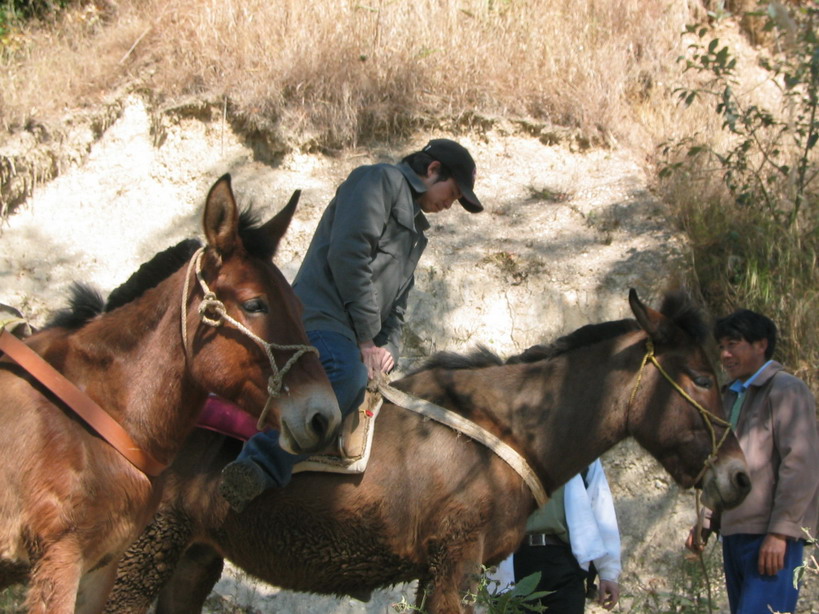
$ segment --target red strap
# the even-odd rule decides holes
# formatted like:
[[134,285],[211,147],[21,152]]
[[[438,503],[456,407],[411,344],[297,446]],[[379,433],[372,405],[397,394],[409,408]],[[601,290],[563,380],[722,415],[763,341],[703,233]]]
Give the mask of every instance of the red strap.
[[245,442],[260,431],[257,428],[257,419],[232,403],[214,395],[209,395],[202,409],[197,422],[197,427],[213,431]]
[[138,469],[149,476],[158,476],[166,467],[137,445],[123,427],[89,397],[50,365],[38,354],[5,329],[0,334],[0,349],[8,355],[70,407],[90,426]]

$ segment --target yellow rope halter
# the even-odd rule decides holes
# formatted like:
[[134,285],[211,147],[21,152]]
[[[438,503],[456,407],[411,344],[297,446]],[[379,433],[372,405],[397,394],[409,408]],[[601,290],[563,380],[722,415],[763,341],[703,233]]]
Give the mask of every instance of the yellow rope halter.
[[[641,383],[645,366],[650,361],[680,395],[699,411],[703,418],[710,434],[712,447],[711,453],[705,461],[703,468],[697,476],[694,483],[698,483],[707,469],[713,465],[719,450],[726,440],[731,431],[729,422],[715,415],[706,409],[686,392],[666,371],[656,358],[652,339],[648,338],[646,342],[646,353],[643,358],[637,380],[629,401],[629,406],[631,408]],[[727,428],[721,439],[717,441],[714,423]]]

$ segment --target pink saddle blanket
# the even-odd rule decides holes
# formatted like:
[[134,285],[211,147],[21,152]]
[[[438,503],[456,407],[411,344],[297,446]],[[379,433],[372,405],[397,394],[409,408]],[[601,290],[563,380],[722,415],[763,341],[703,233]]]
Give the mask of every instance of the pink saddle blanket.
[[256,418],[247,413],[237,406],[215,395],[211,394],[206,400],[197,423],[197,427],[214,431],[243,441],[247,440],[258,432]]

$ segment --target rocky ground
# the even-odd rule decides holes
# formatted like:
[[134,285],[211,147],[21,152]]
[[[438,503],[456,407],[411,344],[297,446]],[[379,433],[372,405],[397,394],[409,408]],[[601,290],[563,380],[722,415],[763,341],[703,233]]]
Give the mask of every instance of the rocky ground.
[[[500,123],[485,135],[458,138],[470,149],[478,164],[476,191],[486,205],[486,212],[471,216],[458,207],[431,217],[430,245],[420,265],[408,317],[403,368],[437,350],[466,350],[481,342],[505,356],[588,323],[629,316],[626,291],[632,286],[651,304],[656,304],[664,289],[685,267],[685,244],[669,223],[666,207],[651,194],[645,172],[627,151],[582,149],[570,139],[555,142],[541,134],[524,134]],[[61,306],[71,280],[85,280],[107,293],[156,252],[187,236],[200,236],[200,214],[208,188],[223,173],[230,172],[239,199],[266,213],[283,205],[294,188],[303,190],[301,205],[276,261],[290,279],[295,274],[320,214],[338,184],[355,166],[377,160],[393,160],[423,145],[432,135],[422,135],[399,150],[362,150],[335,157],[290,153],[271,163],[221,122],[169,116],[156,119],[137,97],[124,102],[114,121],[87,153],[66,164],[57,178],[38,184],[30,196],[3,221],[0,237],[0,302],[18,307],[36,326],[43,323],[49,310]],[[622,611],[660,611],[651,599],[692,594],[682,570],[688,564],[681,544],[694,517],[694,494],[680,492],[654,462],[632,444],[624,442],[603,458],[614,493],[622,533],[624,562]],[[255,584],[229,568],[209,601],[210,611],[358,614],[387,612],[411,587],[381,592],[368,605],[349,599],[299,595]],[[802,612],[818,611],[806,598]],[[714,573],[713,584],[721,586],[719,573]]]

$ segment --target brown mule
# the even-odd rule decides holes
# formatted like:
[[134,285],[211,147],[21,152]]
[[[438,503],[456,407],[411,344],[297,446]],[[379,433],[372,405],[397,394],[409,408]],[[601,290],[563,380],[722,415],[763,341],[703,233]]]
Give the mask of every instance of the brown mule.
[[[26,339],[27,345],[44,358],[120,424],[142,451],[162,463],[170,463],[193,426],[208,392],[217,393],[257,416],[270,400],[268,424],[281,428],[283,442],[293,452],[318,450],[335,435],[340,417],[335,397],[315,352],[308,350],[299,303],[286,280],[270,259],[292,218],[297,198],[264,225],[254,225],[238,213],[228,175],[211,187],[202,218],[207,245],[194,256],[190,240],[161,254],[132,277],[132,282],[160,273],[150,282],[124,289],[104,314],[66,312],[52,325]],[[114,578],[118,559],[155,513],[163,478],[154,479],[141,472],[54,395],[7,356],[0,356],[0,573],[0,587],[28,580],[27,610],[33,614],[63,614],[100,611]],[[204,325],[206,319],[218,316],[221,308],[231,320],[217,327]],[[294,347],[304,354],[285,371],[279,368],[294,356]],[[205,288],[213,292],[205,309],[199,314]],[[78,291],[74,306],[91,309]],[[279,391],[270,387],[278,376]]]
[[[495,564],[509,555],[521,541],[527,516],[535,509],[535,497],[519,475],[491,451],[444,426],[385,402],[377,419],[369,467],[361,476],[299,473],[286,488],[266,491],[238,515],[215,496],[220,468],[238,451],[234,442],[209,432],[195,431],[170,471],[169,486],[155,519],[123,559],[107,613],[143,613],[158,594],[157,612],[178,614],[198,612],[222,570],[223,557],[254,576],[279,587],[300,591],[363,597],[375,589],[419,579],[419,596],[429,614],[460,613],[470,610],[460,600],[482,564]],[[651,453],[681,486],[702,488],[705,503],[714,508],[737,506],[750,490],[743,454],[734,435],[726,427],[715,372],[702,344],[707,328],[684,296],[668,296],[660,313],[643,305],[632,290],[629,300],[635,319],[586,326],[549,346],[535,347],[505,364],[487,352],[473,357],[440,356],[419,371],[395,383],[395,387],[455,411],[489,430],[523,455],[550,493],[618,442],[631,435]]]

